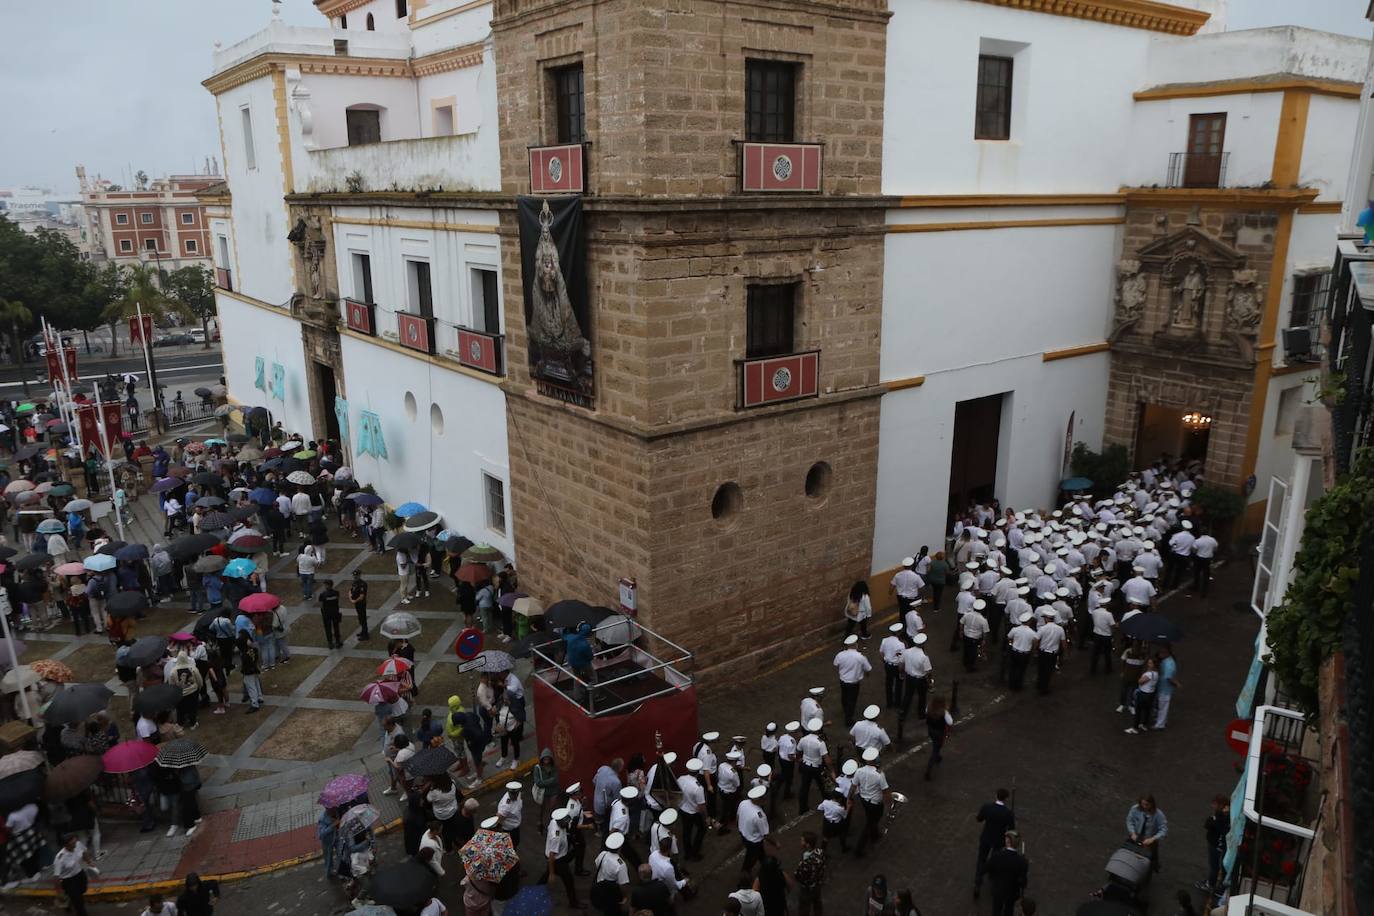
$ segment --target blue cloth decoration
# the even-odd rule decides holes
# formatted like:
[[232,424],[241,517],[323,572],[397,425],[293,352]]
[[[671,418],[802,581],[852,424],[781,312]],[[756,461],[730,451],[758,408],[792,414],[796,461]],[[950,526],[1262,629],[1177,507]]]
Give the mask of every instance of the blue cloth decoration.
[[365,410],[360,412],[358,450],[359,455],[373,455],[379,459],[386,459],[388,455],[381,427],[379,414]]
[[342,397],[336,396],[334,404],[334,410],[339,430],[339,437],[340,441],[345,443],[349,441],[349,432],[348,401]]
[[269,393],[275,398],[284,402],[285,386],[284,378],[285,374],[284,365],[277,363],[273,363],[271,369],[271,385]]
[[263,357],[256,357],[255,362],[255,378],[254,387],[265,392],[267,390],[265,378],[265,361]]
[[1374,198],[1367,202],[1367,207],[1358,214],[1356,225],[1364,229],[1364,240],[1366,244],[1374,244]]

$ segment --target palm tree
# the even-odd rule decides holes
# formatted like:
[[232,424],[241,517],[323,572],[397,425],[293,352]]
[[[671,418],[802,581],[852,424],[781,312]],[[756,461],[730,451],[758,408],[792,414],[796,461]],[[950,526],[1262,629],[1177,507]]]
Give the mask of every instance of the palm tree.
[[29,328],[34,320],[30,310],[20,302],[0,300],[0,328],[8,328],[13,347],[17,355],[25,397],[29,396],[29,381],[24,363],[25,343],[21,336],[20,328]]

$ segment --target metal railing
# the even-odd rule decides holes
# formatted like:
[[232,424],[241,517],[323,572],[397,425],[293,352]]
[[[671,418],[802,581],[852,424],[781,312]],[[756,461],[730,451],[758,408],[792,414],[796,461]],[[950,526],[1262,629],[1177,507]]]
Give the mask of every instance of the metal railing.
[[[656,697],[671,694],[691,684],[692,678],[685,670],[694,658],[691,652],[632,621],[634,640],[624,644],[609,645],[595,652],[592,663],[592,681],[587,681],[562,662],[561,641],[535,647],[532,652],[534,664],[533,676],[571,703],[584,708],[589,716],[598,717],[624,711]],[[614,694],[613,687],[647,676],[657,677],[664,685],[646,693],[637,693],[632,699],[622,700]],[[628,661],[634,668],[623,674],[604,680],[596,675],[598,668],[606,668]],[[592,635],[625,625],[619,621],[609,621],[593,629]],[[661,644],[668,652],[655,653],[636,643]]]
[[1345,712],[1349,738],[1347,759],[1344,763],[1349,772],[1348,818],[1341,816],[1339,827],[1353,841],[1354,895],[1356,900],[1374,900],[1374,536],[1366,535],[1361,551],[1361,576],[1357,581],[1351,614],[1347,616],[1342,646],[1345,665]]
[[1170,152],[1166,186],[1173,188],[1217,188],[1225,186],[1229,152],[1208,153]]

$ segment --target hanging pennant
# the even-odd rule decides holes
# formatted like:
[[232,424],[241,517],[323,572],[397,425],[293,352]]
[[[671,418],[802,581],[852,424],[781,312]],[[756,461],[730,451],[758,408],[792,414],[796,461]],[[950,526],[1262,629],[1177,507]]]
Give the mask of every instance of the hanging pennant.
[[268,393],[273,397],[284,402],[285,386],[284,378],[285,374],[284,366],[278,363],[274,363],[271,368],[271,385]]
[[345,443],[349,442],[349,432],[348,401],[342,397],[336,396],[334,403],[334,410],[339,431],[339,441]]
[[380,459],[386,459],[388,455],[381,427],[380,418],[376,412],[364,410],[360,413],[358,451],[359,455],[371,454]]
[[265,392],[267,389],[265,378],[265,373],[266,365],[263,357],[255,357],[255,378],[254,387]]

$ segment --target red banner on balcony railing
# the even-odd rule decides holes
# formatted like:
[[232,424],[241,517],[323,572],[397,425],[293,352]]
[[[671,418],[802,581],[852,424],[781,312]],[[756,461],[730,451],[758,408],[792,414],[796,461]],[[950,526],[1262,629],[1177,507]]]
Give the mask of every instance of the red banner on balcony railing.
[[466,366],[495,375],[502,375],[501,346],[501,335],[494,335],[458,327],[458,361]]
[[822,163],[822,147],[818,144],[745,142],[741,144],[741,190],[748,192],[817,192],[821,190]]
[[539,194],[565,193],[570,194],[585,192],[585,172],[584,147],[580,144],[567,144],[557,146],[529,148],[530,179],[532,193]]
[[397,312],[397,326],[400,344],[409,348],[432,354],[434,350],[434,318],[402,312]]
[[739,367],[739,406],[744,409],[778,402],[818,396],[819,350],[779,356],[736,361]]
[[216,285],[220,288],[232,291],[231,275],[229,270],[225,268],[217,268],[215,270],[215,275]]
[[374,337],[376,333],[375,314],[375,304],[346,299],[344,301],[346,326],[351,330]]

